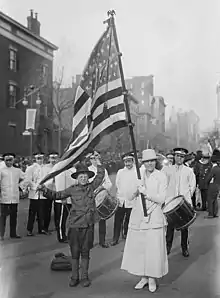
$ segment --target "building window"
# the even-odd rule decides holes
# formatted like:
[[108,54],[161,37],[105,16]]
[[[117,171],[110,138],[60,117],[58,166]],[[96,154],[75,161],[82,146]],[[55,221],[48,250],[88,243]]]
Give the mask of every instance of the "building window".
[[10,48],[9,51],[9,66],[10,70],[15,71],[17,71],[17,50],[13,48]]
[[10,108],[14,108],[16,107],[17,97],[17,88],[15,84],[13,84],[9,83],[9,100],[8,104]]
[[44,76],[48,75],[47,74],[48,65],[44,64],[42,66],[42,75]]

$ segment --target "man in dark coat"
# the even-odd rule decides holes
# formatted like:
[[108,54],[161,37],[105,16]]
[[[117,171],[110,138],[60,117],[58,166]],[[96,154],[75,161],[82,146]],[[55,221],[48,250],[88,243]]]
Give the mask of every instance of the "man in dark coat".
[[220,188],[220,153],[218,150],[214,150],[211,160],[213,164],[213,166],[207,179],[207,183],[209,184],[208,189],[208,216],[205,218],[213,218],[218,217],[218,199]]
[[201,192],[202,206],[202,210],[205,211],[207,210],[207,205],[208,187],[208,183],[207,178],[212,168],[212,164],[210,158],[210,156],[208,152],[203,152],[202,155],[202,157],[196,165],[194,169],[194,170],[196,177],[196,181],[199,188]]

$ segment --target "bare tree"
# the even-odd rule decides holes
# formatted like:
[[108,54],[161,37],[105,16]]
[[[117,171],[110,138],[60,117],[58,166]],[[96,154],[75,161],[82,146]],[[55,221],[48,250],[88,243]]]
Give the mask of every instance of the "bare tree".
[[62,67],[62,70],[60,75],[58,79],[56,79],[53,83],[53,97],[52,101],[53,105],[54,115],[53,115],[55,119],[54,119],[58,126],[58,151],[60,155],[62,151],[62,134],[63,130],[70,130],[71,124],[72,123],[67,124],[64,120],[64,111],[68,110],[69,109],[73,109],[74,97],[74,92],[72,89],[71,96],[67,96],[67,89],[71,91],[70,88],[63,88],[63,81],[64,67]]

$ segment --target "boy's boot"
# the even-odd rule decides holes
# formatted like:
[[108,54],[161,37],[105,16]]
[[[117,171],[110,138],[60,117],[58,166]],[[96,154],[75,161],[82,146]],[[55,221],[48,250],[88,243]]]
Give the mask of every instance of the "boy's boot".
[[89,260],[90,259],[81,259],[81,285],[84,287],[89,287],[91,284],[91,282],[88,277]]
[[72,259],[72,275],[70,279],[69,285],[70,287],[74,287],[78,285],[79,283],[79,260],[77,259]]

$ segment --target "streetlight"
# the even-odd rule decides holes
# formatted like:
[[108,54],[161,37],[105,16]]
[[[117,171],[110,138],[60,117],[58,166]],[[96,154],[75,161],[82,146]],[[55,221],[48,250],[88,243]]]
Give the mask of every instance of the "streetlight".
[[26,128],[24,132],[23,133],[24,136],[30,135],[30,156],[32,156],[33,150],[33,137],[35,126],[36,108],[33,108],[33,94],[37,93],[36,105],[39,106],[40,106],[42,102],[40,98],[40,93],[39,89],[36,89],[34,85],[30,85],[30,86],[24,89],[24,96],[22,102],[25,107],[27,107],[29,102],[29,97],[30,99],[30,109],[27,108],[26,111]]

